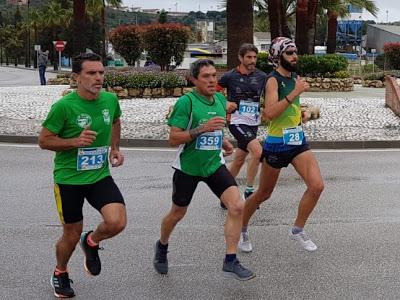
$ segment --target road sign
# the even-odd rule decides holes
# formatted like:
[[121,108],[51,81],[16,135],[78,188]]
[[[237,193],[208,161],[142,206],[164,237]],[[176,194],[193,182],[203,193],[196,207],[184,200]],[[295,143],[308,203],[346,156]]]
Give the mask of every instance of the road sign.
[[54,46],[56,50],[56,51],[61,52],[65,49],[65,45],[68,43],[65,41],[53,41]]
[[41,49],[41,45],[34,45],[34,50],[36,51],[40,51]]

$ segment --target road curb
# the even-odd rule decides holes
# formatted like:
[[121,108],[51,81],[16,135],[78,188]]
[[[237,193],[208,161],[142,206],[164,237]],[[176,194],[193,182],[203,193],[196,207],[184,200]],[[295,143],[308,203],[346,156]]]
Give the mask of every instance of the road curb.
[[[372,149],[395,148],[400,148],[400,140],[376,140],[372,141],[308,141],[312,149]],[[169,147],[167,140],[145,139],[121,139],[120,145],[124,147],[152,147],[156,148],[163,147]],[[38,138],[37,136],[26,136],[4,135],[0,135],[0,143],[5,143],[37,144]]]

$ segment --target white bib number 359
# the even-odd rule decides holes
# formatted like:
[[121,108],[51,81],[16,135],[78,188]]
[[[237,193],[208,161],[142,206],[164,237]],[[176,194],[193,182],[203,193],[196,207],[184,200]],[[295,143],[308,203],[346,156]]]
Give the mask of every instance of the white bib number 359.
[[213,132],[208,132],[204,133],[197,137],[196,142],[196,147],[194,147],[198,150],[219,150],[222,148],[222,144],[223,136],[222,131],[215,131]]

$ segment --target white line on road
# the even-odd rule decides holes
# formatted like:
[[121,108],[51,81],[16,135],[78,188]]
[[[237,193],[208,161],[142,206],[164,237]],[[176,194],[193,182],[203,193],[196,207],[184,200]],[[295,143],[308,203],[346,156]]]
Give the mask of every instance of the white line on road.
[[[343,153],[349,153],[356,152],[354,153],[371,152],[400,152],[400,148],[386,148],[384,149],[312,149],[313,152],[318,153],[332,153],[336,152]],[[177,151],[177,148],[162,148],[150,147],[146,148],[142,147],[135,148],[131,147],[121,147],[121,150],[126,151],[138,151],[147,152],[151,151],[156,152],[173,152]],[[25,144],[5,143],[0,143],[0,147],[4,147],[25,148],[38,148],[38,145],[34,144]]]

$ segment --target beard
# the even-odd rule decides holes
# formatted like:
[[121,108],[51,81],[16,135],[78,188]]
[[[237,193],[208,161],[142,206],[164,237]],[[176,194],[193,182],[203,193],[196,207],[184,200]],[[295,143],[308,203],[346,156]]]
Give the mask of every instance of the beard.
[[288,61],[282,56],[280,58],[280,65],[285,69],[290,72],[297,72],[297,63],[292,64]]

